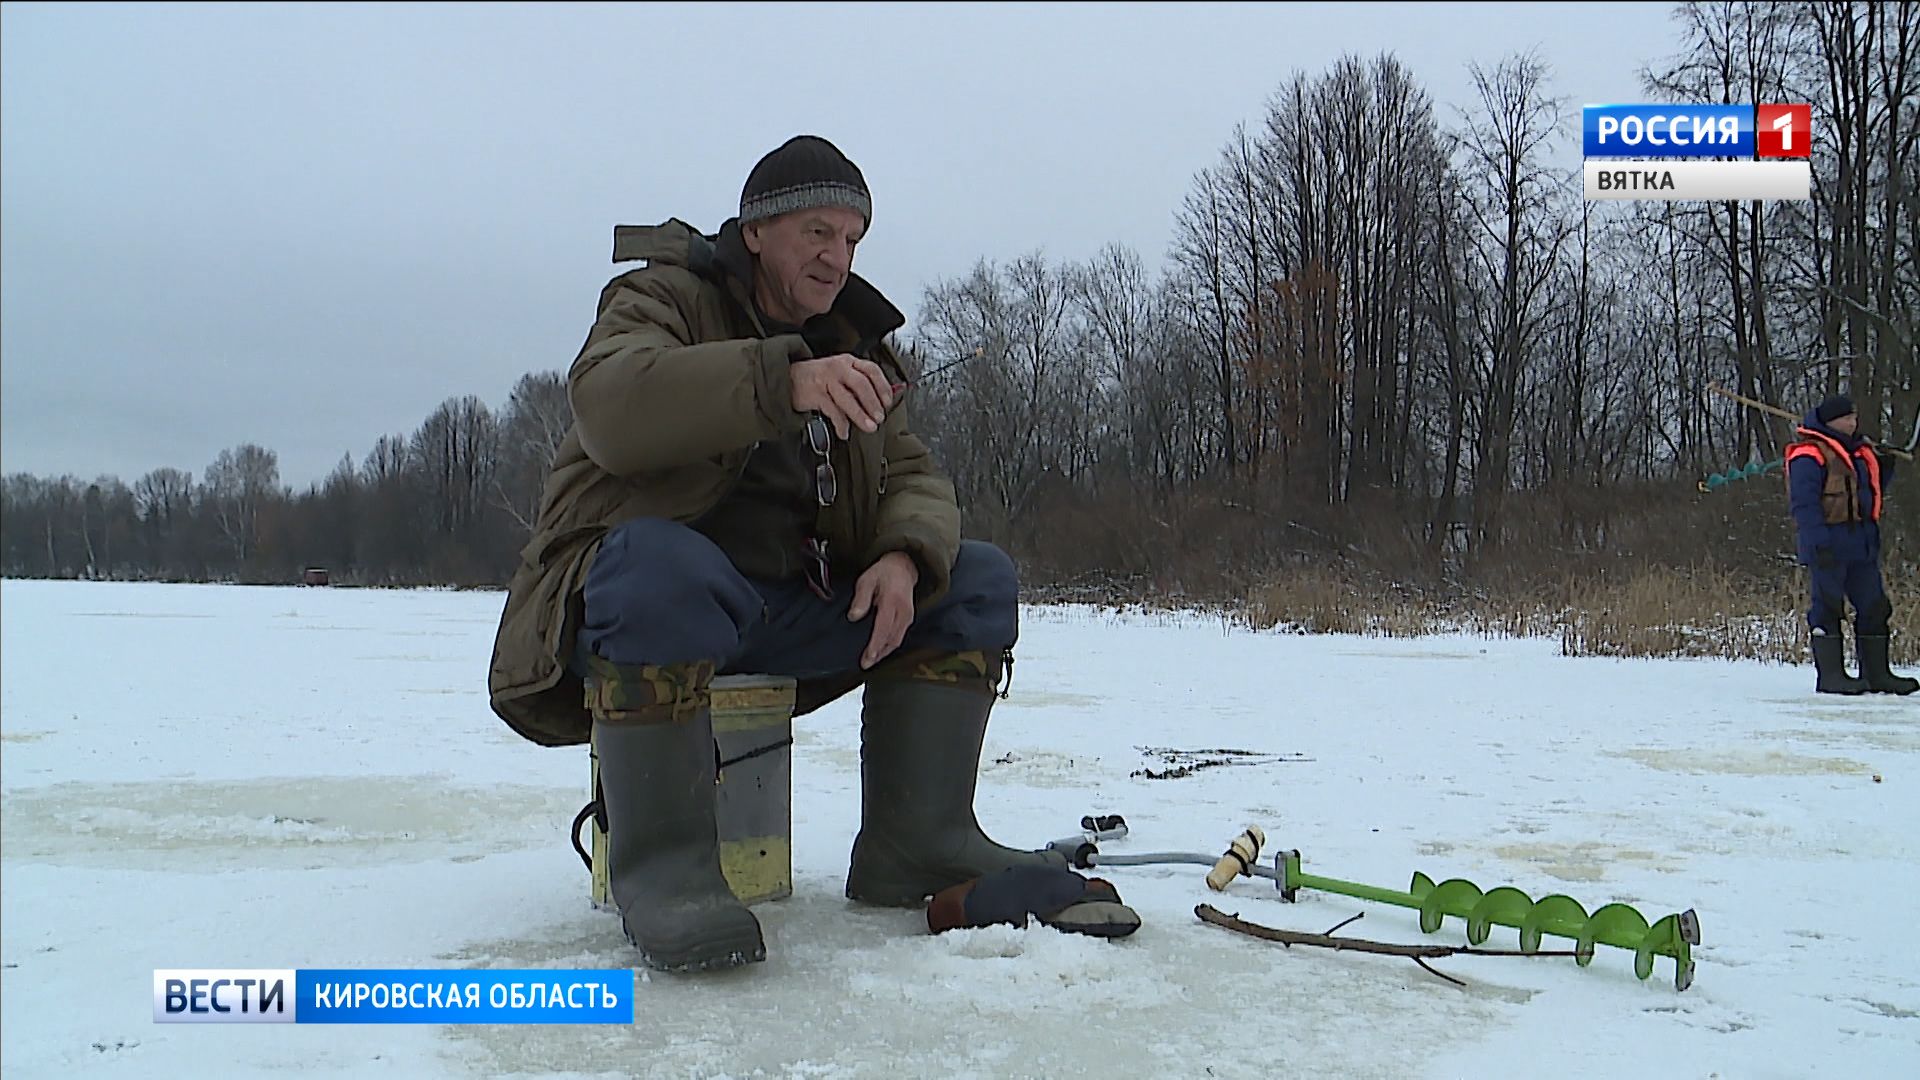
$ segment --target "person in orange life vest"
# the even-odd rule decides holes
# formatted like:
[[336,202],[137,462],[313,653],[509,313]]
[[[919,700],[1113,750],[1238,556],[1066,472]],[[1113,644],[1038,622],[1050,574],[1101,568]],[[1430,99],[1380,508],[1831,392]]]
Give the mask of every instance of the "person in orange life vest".
[[[1817,672],[1817,692],[1845,694],[1872,692],[1908,694],[1920,688],[1920,682],[1893,674],[1889,667],[1889,622],[1893,609],[1883,584],[1879,561],[1881,550],[1879,520],[1885,491],[1894,471],[1894,458],[1882,455],[1857,432],[1858,420],[1851,399],[1835,394],[1806,415],[1785,455],[1791,512],[1796,526],[1798,561],[1810,568],[1812,600],[1807,615]],[[1846,671],[1841,625],[1848,600],[1853,604],[1856,648],[1861,677],[1853,678]]]

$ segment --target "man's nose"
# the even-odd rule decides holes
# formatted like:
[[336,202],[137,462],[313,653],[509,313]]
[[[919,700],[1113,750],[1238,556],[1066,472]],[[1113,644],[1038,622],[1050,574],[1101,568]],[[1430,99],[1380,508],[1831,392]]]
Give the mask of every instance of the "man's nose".
[[838,273],[847,273],[850,269],[852,253],[839,244],[832,244],[821,254],[821,260]]

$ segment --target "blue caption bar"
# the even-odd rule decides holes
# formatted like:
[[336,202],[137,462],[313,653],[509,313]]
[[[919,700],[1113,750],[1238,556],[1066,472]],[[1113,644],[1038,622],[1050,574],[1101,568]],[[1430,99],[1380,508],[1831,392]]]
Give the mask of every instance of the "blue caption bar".
[[1590,105],[1583,108],[1583,153],[1585,157],[1666,158],[1731,157],[1751,159],[1755,156],[1755,107],[1750,104],[1714,105],[1652,104]]
[[632,970],[603,970],[297,969],[295,973],[296,1023],[379,1024],[541,1023],[546,1024],[633,1023],[634,1006]]

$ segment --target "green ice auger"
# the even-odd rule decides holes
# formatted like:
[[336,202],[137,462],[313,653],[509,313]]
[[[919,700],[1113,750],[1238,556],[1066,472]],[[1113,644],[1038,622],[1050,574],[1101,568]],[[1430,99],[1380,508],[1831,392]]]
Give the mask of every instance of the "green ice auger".
[[1416,871],[1406,892],[1304,873],[1298,849],[1275,852],[1269,866],[1258,861],[1267,838],[1259,826],[1249,825],[1220,856],[1191,852],[1102,853],[1097,842],[1127,836],[1125,821],[1117,815],[1105,818],[1083,817],[1081,833],[1047,844],[1077,869],[1180,863],[1190,863],[1212,867],[1206,879],[1209,888],[1222,892],[1241,874],[1274,880],[1284,901],[1292,902],[1303,887],[1417,910],[1422,933],[1436,933],[1448,914],[1465,920],[1469,945],[1483,945],[1495,924],[1519,930],[1521,953],[1538,953],[1544,935],[1573,940],[1576,962],[1584,968],[1592,962],[1595,944],[1633,950],[1637,977],[1650,978],[1656,955],[1675,960],[1674,986],[1682,992],[1692,984],[1695,972],[1690,950],[1701,942],[1697,915],[1693,910],[1667,915],[1652,924],[1632,906],[1612,902],[1589,914],[1581,904],[1565,895],[1549,895],[1535,902],[1519,889],[1506,885],[1486,892],[1466,880],[1451,879],[1438,883]]
[[1744,466],[1733,466],[1723,473],[1713,473],[1697,484],[1697,489],[1703,493],[1715,491],[1733,482],[1761,477],[1779,473],[1785,463],[1783,457],[1764,462],[1753,462]]
[[1448,914],[1465,920],[1469,945],[1484,944],[1494,924],[1519,930],[1521,952],[1537,952],[1544,935],[1574,940],[1577,965],[1590,965],[1596,943],[1635,952],[1635,974],[1643,981],[1652,975],[1655,955],[1674,959],[1676,990],[1685,991],[1695,976],[1690,948],[1700,943],[1699,921],[1693,909],[1667,915],[1652,924],[1632,906],[1609,902],[1589,915],[1580,903],[1564,895],[1549,895],[1535,902],[1519,889],[1506,885],[1486,892],[1466,880],[1450,879],[1437,884],[1424,873],[1415,872],[1409,889],[1403,892],[1304,873],[1298,849],[1277,853],[1275,878],[1285,901],[1293,901],[1301,887],[1418,910],[1422,933],[1436,933]]

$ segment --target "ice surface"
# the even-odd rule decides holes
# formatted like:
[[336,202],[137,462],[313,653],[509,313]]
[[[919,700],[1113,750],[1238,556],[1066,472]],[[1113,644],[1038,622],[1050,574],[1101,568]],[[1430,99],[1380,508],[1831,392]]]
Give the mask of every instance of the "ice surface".
[[[1920,698],[1817,698],[1810,669],[1748,663],[1563,659],[1548,640],[1312,638],[1235,630],[1210,617],[1117,616],[1086,608],[1028,608],[1013,690],[989,729],[978,815],[999,838],[1035,845],[1073,832],[1084,813],[1124,813],[1133,833],[1107,850],[1217,851],[1248,822],[1322,874],[1400,889],[1415,872],[1636,905],[1650,917],[1696,907],[1703,929],[1695,988],[1677,994],[1665,958],[1646,983],[1633,978],[1631,954],[1604,948],[1590,968],[1553,958],[1439,960],[1465,991],[1392,958],[1281,948],[1200,923],[1191,910],[1203,901],[1267,925],[1317,932],[1364,910],[1344,934],[1414,943],[1463,943],[1459,921],[1422,936],[1412,912],[1316,892],[1284,905],[1263,880],[1211,894],[1194,865],[1105,869],[1146,925],[1120,943],[1008,927],[928,936],[919,912],[853,907],[840,894],[858,811],[857,700],[847,698],[795,725],[794,898],[760,906],[769,962],[704,978],[638,974],[634,1026],[158,1026],[150,1021],[154,967],[631,967],[614,916],[594,910],[565,830],[585,794],[586,754],[525,744],[488,712],[483,683],[501,593],[4,582],[0,598],[0,1070],[12,1076],[499,1075],[808,1077],[997,1076],[1908,1076],[1920,1071],[1920,971],[1911,937],[1920,912]],[[1262,758],[1159,781],[1130,774],[1168,764],[1156,749],[1249,749]]]

